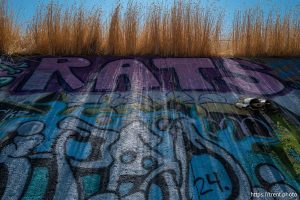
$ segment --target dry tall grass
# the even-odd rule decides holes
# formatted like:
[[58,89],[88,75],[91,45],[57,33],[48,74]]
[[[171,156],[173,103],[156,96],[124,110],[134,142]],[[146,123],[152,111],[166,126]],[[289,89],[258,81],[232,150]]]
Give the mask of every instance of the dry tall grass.
[[153,5],[141,10],[137,5],[131,2],[125,7],[118,4],[107,19],[101,9],[97,8],[87,13],[82,8],[74,6],[68,10],[61,10],[60,5],[52,3],[40,8],[36,13],[25,33],[21,35],[6,8],[5,0],[0,0],[0,53],[20,53],[21,48],[23,54],[72,55],[128,55],[139,56],[144,55],[189,57],[204,56],[216,56],[220,55],[235,56],[300,56],[300,21],[299,16],[287,15],[283,18],[278,15],[270,15],[265,19],[263,13],[257,9],[237,14],[234,20],[231,33],[230,42],[225,37],[221,38],[222,24],[222,13],[216,13],[207,8],[202,8],[191,0],[186,3],[181,0],[175,1],[173,5],[166,9],[160,4]]
[[63,12],[61,10],[58,5],[50,4],[44,9],[40,9],[35,16],[31,23],[31,24],[26,33],[28,44],[27,53],[32,54],[66,55],[97,54],[101,52],[103,32],[100,16],[100,10],[96,10],[88,15],[84,11],[82,8],[72,8]]
[[171,7],[170,11],[166,12],[160,6],[154,6],[150,9],[141,32],[142,33],[139,39],[138,52],[143,55],[175,56],[201,56],[216,55],[219,47],[221,27],[221,15],[215,16],[211,14],[210,10],[202,10],[199,5],[192,6],[189,4],[183,4],[181,1]]
[[149,55],[172,56],[205,56],[217,54],[217,48],[219,45],[219,37],[221,29],[221,23],[220,16],[216,21],[214,16],[207,10],[202,10],[199,5],[192,8],[189,4],[184,4],[177,1],[169,11],[164,9],[159,5],[153,5],[149,11],[141,17],[140,9],[135,4],[130,3],[126,6],[126,10],[122,12],[120,4],[114,9],[107,23],[103,22],[100,17],[101,12],[97,10],[92,14],[87,15],[81,8],[72,8],[72,11],[68,11],[62,12],[58,5],[53,4],[49,4],[46,9],[40,9],[31,23],[26,35],[28,41],[33,41],[28,45],[28,53],[40,54],[61,55],[97,54],[106,55]]
[[13,13],[9,11],[7,1],[5,0],[0,0],[0,54],[9,54],[17,50],[18,45],[20,37],[19,27],[14,22],[14,17]]
[[264,18],[263,12],[258,9],[254,10],[248,10],[243,14],[237,13],[234,20],[232,35],[231,42],[232,40],[232,48],[234,56],[249,56],[253,57],[262,56],[300,56],[300,23],[299,14],[296,16],[289,14],[284,15],[286,16],[281,16],[278,14],[274,15],[270,13],[267,18]]

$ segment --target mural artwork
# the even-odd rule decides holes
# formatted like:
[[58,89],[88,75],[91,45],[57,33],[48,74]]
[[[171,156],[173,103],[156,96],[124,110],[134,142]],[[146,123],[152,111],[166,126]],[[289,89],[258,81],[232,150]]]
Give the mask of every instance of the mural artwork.
[[[254,60],[219,58],[162,58],[74,57],[38,57],[19,59],[11,59],[2,57],[0,67],[0,197],[5,200],[26,199],[87,199],[91,200],[104,199],[171,199],[254,199],[265,193],[286,195],[287,199],[299,199],[300,191],[300,116],[300,71],[300,59],[268,59]],[[246,97],[262,97],[271,101],[274,109],[266,110],[241,109],[234,105],[238,100]]]

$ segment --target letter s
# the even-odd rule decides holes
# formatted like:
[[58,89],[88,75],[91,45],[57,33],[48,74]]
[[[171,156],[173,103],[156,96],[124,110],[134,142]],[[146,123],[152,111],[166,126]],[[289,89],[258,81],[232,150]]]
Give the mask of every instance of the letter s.
[[[224,58],[226,59],[223,59],[223,64],[224,66],[229,72],[222,74],[224,75],[222,79],[226,82],[226,84],[230,86],[232,85],[250,93],[262,95],[269,95],[277,93],[283,90],[284,89],[284,85],[278,80],[269,75],[259,71],[255,71],[246,69],[243,69],[239,64],[239,63],[233,60]],[[250,79],[252,79],[255,81],[250,81]],[[232,76],[228,76],[228,74],[230,75]]]

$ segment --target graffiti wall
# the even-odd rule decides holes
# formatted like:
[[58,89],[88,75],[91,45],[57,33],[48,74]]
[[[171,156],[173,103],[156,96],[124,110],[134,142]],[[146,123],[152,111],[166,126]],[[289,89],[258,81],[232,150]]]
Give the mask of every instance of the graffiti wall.
[[[298,200],[300,193],[300,135],[299,131],[300,123],[300,59],[267,59],[255,60],[220,58],[170,58],[68,57],[39,57],[14,59],[2,57],[0,68],[0,195],[3,199],[131,199],[243,199],[258,198],[273,199],[274,196]],[[257,97],[271,100],[274,110],[257,110],[236,107],[236,102],[246,97]]]

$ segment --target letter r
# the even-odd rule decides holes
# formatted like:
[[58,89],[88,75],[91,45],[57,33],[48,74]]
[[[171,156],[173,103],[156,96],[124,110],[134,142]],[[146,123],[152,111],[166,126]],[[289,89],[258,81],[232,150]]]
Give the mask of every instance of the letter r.
[[77,89],[83,86],[85,84],[80,80],[72,73],[71,68],[86,67],[90,65],[90,63],[88,60],[81,58],[68,58],[63,57],[63,58],[43,58],[40,64],[35,70],[27,82],[23,85],[22,90],[27,91],[42,91],[46,89],[49,82],[55,73],[58,73],[66,84],[73,89]]

